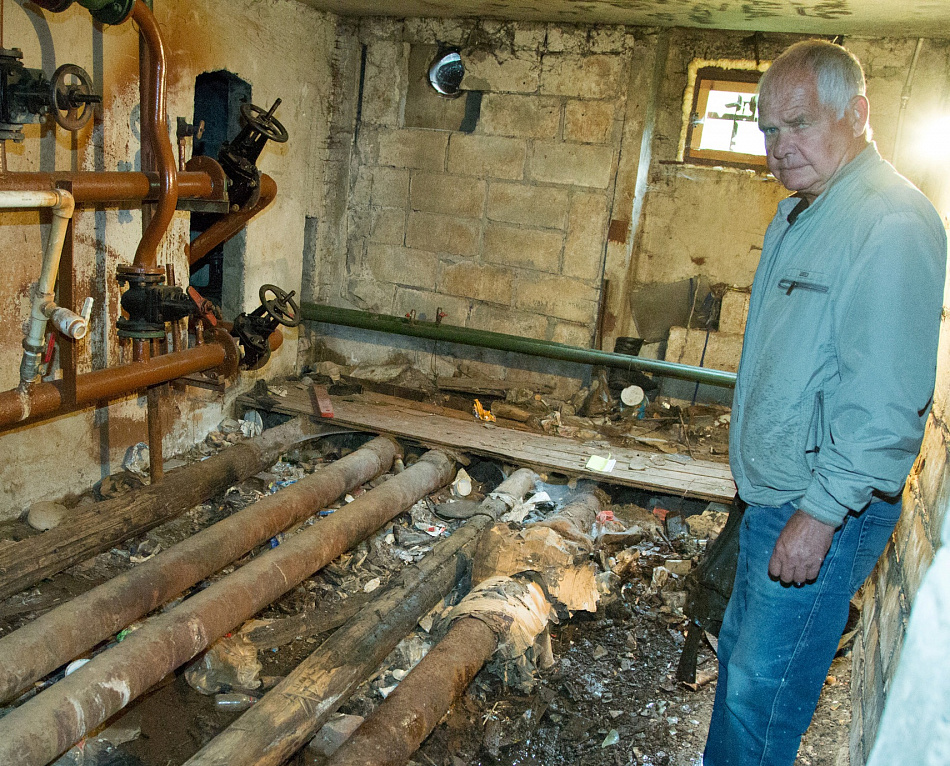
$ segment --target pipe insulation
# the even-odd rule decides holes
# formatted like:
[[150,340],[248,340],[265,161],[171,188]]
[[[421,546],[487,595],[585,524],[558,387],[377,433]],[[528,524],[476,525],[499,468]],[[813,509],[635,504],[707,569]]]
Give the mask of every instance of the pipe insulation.
[[108,638],[134,621],[289,527],[301,522],[345,493],[388,470],[400,449],[391,438],[377,437],[359,449],[322,468],[276,494],[267,496],[250,506],[203,530],[130,570],[42,615],[32,622],[0,639],[0,701],[8,699],[34,681],[42,677]]
[[157,616],[121,642],[0,719],[0,762],[28,766],[44,766],[170,673],[342,553],[358,543],[421,498],[452,480],[455,463],[443,454],[433,450],[399,474],[318,523],[302,531],[167,612]]

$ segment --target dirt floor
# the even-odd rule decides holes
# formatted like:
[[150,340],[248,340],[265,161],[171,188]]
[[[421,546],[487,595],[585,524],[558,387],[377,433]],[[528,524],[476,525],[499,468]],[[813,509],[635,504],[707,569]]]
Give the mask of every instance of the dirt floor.
[[[686,574],[724,523],[726,508],[603,485],[612,516],[598,517],[602,532],[613,529],[619,536],[596,539],[590,560],[598,575],[600,598],[596,611],[564,615],[551,629],[552,667],[501,679],[497,666],[486,666],[412,759],[418,766],[553,766],[557,764],[683,766],[699,765],[715,689],[716,656],[705,638],[700,645],[696,685],[677,682],[676,671],[685,640]],[[201,657],[190,670],[180,669],[58,761],[62,764],[173,766],[183,763],[320,645],[328,634],[319,625],[272,647],[265,642],[251,650],[246,669],[253,679],[244,689],[202,670]],[[266,495],[280,490],[363,443],[365,435],[339,434],[291,451],[277,465],[175,520],[0,603],[0,637],[33,618]],[[454,498],[450,487],[422,501],[257,616],[273,625],[302,614],[346,616],[349,605],[364,603],[383,591],[392,575],[423,556],[463,522],[439,517],[434,506]],[[848,766],[850,661],[846,654],[836,661],[796,763],[802,766]],[[367,716],[437,639],[446,604],[435,609],[382,665],[338,710],[343,716]],[[674,431],[662,436],[664,444],[689,442],[687,449],[722,454],[722,412],[705,410],[687,415],[698,424],[690,434],[680,414],[665,420]],[[474,487],[470,500],[484,496],[511,467],[475,459],[469,465]],[[142,482],[129,470],[68,501],[74,505],[125,492]],[[583,486],[538,484],[552,499],[532,510],[523,523],[539,520],[563,507]],[[243,438],[239,424],[231,420],[183,459],[196,460]],[[291,762],[313,766],[327,762],[319,736]],[[34,533],[20,521],[0,528],[0,538],[15,539]],[[27,696],[62,677],[62,668]],[[407,464],[422,450],[407,444]],[[281,543],[283,535],[262,546],[254,555]],[[210,579],[223,578],[248,557]],[[625,537],[617,532],[634,528],[641,534]],[[320,524],[320,513],[306,523]],[[343,504],[322,510],[324,516]]]

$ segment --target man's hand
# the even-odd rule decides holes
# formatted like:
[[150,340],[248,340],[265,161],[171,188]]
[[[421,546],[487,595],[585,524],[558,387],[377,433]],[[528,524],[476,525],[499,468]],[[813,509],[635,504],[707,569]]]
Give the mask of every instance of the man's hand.
[[788,521],[777,540],[768,568],[770,576],[786,584],[801,584],[816,579],[822,564],[831,544],[835,528],[812,517],[798,509]]

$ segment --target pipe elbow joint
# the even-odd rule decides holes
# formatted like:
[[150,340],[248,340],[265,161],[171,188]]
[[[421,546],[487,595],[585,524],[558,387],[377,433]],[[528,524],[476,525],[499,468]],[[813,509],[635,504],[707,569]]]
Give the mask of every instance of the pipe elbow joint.
[[73,195],[67,190],[58,188],[53,190],[57,197],[57,202],[52,208],[53,214],[60,218],[67,219],[71,219],[74,213],[75,207],[75,200]]

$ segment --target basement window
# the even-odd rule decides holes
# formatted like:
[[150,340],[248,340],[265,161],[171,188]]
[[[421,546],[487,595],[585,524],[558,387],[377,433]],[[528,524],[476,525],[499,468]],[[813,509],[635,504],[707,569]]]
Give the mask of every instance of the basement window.
[[696,68],[686,95],[687,100],[684,111],[687,116],[684,133],[682,161],[692,164],[760,169],[766,167],[764,141],[757,124],[756,89],[761,72],[756,69],[702,66]]

